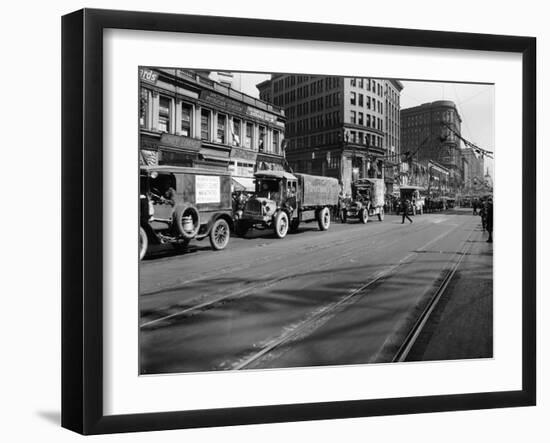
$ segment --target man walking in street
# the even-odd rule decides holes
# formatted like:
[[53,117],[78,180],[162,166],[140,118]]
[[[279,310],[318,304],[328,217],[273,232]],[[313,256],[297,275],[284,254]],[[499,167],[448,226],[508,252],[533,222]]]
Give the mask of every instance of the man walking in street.
[[402,225],[404,222],[406,217],[410,222],[411,223],[413,223],[413,221],[409,216],[409,211],[410,201],[407,199],[403,199],[402,202],[402,208],[401,206],[402,214]]
[[492,235],[493,227],[493,202],[492,197],[489,197],[487,201],[487,207],[485,217],[486,215],[486,228],[489,234],[489,237],[487,241],[489,243],[493,243]]

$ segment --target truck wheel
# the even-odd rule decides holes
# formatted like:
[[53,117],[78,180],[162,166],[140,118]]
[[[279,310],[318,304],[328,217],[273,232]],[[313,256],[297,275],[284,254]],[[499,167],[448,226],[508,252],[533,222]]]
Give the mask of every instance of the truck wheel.
[[139,231],[139,259],[142,260],[146,254],[147,253],[148,245],[148,240],[147,235],[144,229],[140,226]]
[[379,221],[383,221],[384,219],[384,209],[382,208],[381,207],[378,213],[378,219]]
[[368,213],[367,209],[361,209],[359,213],[359,219],[362,224],[366,224],[368,221]]
[[185,238],[190,239],[194,238],[197,234],[200,228],[200,219],[198,210],[193,206],[188,204],[184,204],[176,207],[174,211],[174,221],[177,233]]
[[209,237],[211,245],[214,250],[220,250],[224,249],[227,245],[229,241],[230,235],[230,231],[229,224],[222,218],[218,218],[214,223],[210,231]]
[[424,207],[422,206],[421,205],[420,211],[420,215],[423,215],[424,211]]
[[300,223],[300,219],[298,218],[294,218],[290,223],[290,231],[292,232],[296,232],[298,229]]
[[274,219],[274,223],[275,233],[277,237],[281,239],[285,237],[289,229],[289,222],[287,214],[283,211],[279,211],[276,215]]
[[319,211],[318,216],[318,224],[319,228],[321,231],[325,231],[329,229],[330,223],[330,212],[328,208],[324,207]]

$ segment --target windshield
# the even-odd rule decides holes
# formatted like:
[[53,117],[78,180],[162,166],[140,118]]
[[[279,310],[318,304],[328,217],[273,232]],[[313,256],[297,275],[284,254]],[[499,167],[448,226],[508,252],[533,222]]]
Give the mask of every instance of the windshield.
[[257,196],[271,199],[275,199],[274,194],[279,193],[279,180],[270,178],[256,178],[256,192]]

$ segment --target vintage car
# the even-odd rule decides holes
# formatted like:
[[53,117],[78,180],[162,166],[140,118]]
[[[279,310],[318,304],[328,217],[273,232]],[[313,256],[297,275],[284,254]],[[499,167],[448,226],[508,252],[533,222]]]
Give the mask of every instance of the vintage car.
[[352,183],[352,194],[351,198],[343,199],[341,203],[340,214],[340,219],[342,223],[346,223],[349,218],[358,218],[360,222],[366,224],[370,216],[378,215],[379,221],[383,221],[384,217],[385,191],[385,184],[383,179],[363,178]]
[[213,250],[221,250],[227,246],[233,226],[231,188],[231,176],[227,173],[196,168],[169,166],[142,166],[140,170],[140,209],[139,250],[140,260],[144,257],[153,245],[170,245],[178,250],[186,248],[191,239],[201,240],[208,237]]
[[[411,204],[410,212],[414,215],[420,214],[424,214],[425,198],[421,193],[424,189],[424,188],[417,186],[400,186],[400,201],[409,200]],[[399,207],[398,211],[399,213],[400,209]]]
[[244,208],[238,220],[236,231],[242,237],[250,228],[269,229],[273,228],[278,238],[284,238],[289,231],[296,231],[302,222],[308,222],[317,221],[320,230],[324,231],[329,229],[331,218],[330,213],[337,207],[338,201],[339,186],[338,181],[334,178],[296,173],[292,174],[284,171],[256,171],[255,176],[255,193],[247,199]]

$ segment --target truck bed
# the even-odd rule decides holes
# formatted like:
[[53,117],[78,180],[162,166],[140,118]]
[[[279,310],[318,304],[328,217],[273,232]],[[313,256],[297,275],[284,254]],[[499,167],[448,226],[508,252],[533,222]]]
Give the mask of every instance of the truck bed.
[[337,179],[329,177],[317,176],[312,175],[295,173],[294,175],[298,178],[300,195],[298,197],[302,207],[325,206],[333,206],[337,205],[340,186]]

